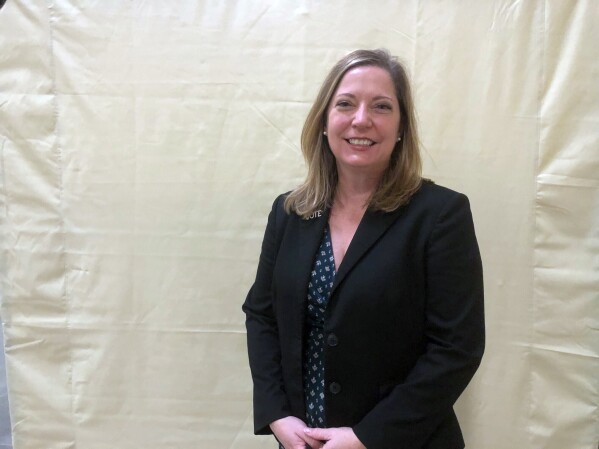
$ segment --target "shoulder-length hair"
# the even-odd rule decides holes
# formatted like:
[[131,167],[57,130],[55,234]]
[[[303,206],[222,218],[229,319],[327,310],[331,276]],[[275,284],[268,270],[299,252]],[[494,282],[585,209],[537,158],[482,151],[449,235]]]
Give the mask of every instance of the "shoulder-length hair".
[[388,166],[381,178],[378,187],[369,200],[368,207],[373,210],[390,212],[407,203],[413,194],[419,189],[422,182],[420,149],[414,107],[408,75],[402,64],[385,49],[355,50],[337,62],[326,77],[310,110],[304,124],[301,136],[301,149],[308,167],[308,173],[305,181],[288,195],[285,201],[285,209],[306,218],[318,210],[331,207],[336,189],[338,177],[335,159],[324,135],[328,110],[333,95],[346,72],[360,66],[375,66],[385,69],[392,79],[400,109],[400,120],[399,133],[401,140],[395,144]]

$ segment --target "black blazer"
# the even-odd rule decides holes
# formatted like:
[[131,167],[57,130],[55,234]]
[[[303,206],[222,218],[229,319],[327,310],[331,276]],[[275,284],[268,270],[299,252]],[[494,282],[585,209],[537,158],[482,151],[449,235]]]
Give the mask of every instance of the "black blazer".
[[[391,213],[366,211],[337,273],[331,292],[325,320],[325,408],[328,427],[350,426],[367,449],[461,449],[465,444],[452,406],[477,370],[484,350],[483,284],[481,261],[468,200],[466,196],[426,181],[407,205]],[[243,306],[246,317],[249,359],[254,385],[254,421],[256,434],[270,433],[269,422],[290,415],[305,419],[302,365],[307,287],[316,252],[329,217],[327,209],[306,220],[284,212],[282,194],[276,200],[269,216],[255,281]]]

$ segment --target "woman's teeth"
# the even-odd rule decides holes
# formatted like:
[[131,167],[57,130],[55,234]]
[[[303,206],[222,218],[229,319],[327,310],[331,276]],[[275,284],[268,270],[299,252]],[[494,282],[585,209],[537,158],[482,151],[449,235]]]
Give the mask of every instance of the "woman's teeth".
[[369,146],[373,144],[374,144],[374,142],[368,139],[348,139],[348,142],[353,145],[365,146]]

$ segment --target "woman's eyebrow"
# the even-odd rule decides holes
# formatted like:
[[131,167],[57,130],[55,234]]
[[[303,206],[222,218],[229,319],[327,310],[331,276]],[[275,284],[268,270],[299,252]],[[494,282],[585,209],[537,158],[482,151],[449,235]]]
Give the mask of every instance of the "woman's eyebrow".
[[[339,97],[344,96],[352,98],[356,98],[355,94],[344,92],[343,93],[339,93],[335,95],[335,97]],[[378,100],[382,99],[391,100],[394,98],[384,95],[378,95],[374,97],[373,96],[373,100]]]

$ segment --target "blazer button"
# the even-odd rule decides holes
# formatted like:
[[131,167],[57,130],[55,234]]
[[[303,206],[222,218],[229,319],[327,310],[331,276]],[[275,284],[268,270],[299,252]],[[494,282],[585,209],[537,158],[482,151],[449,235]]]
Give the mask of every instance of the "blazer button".
[[335,395],[341,392],[341,386],[340,384],[336,382],[332,382],[329,387],[330,392]]
[[338,339],[337,337],[334,333],[330,333],[327,338],[327,342],[329,346],[334,347],[338,345]]

